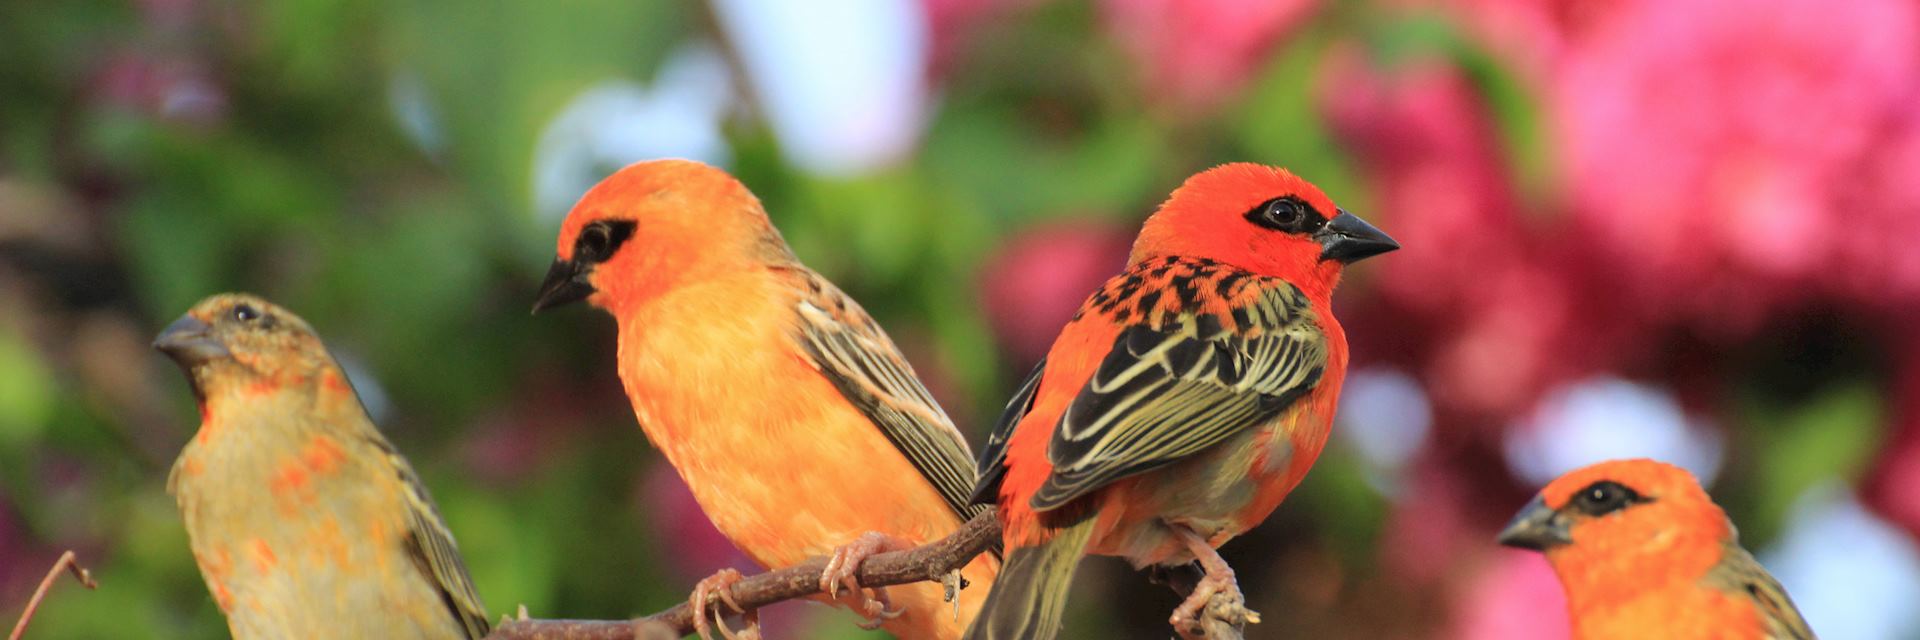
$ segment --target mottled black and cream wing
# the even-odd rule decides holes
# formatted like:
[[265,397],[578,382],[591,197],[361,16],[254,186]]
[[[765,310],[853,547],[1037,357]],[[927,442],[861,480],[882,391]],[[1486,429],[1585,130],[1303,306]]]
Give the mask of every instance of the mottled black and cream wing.
[[438,512],[426,489],[408,463],[384,441],[375,441],[386,453],[404,489],[408,514],[406,548],[416,565],[438,590],[446,607],[469,639],[478,639],[488,635],[490,626],[485,609],[468,573],[453,537]]
[[1291,284],[1272,279],[1252,301],[1231,311],[1232,327],[1221,317],[1187,308],[1157,323],[1141,322],[1122,331],[1099,366],[1065,412],[1048,448],[1054,472],[1031,500],[1033,508],[1043,511],[1056,508],[1114,480],[1169,464],[1218,444],[1240,431],[1272,420],[1318,383],[1328,363],[1329,347],[1304,294]]
[[963,437],[914,373],[893,342],[857,304],[819,275],[803,271],[807,293],[797,305],[800,341],[815,364],[848,401],[864,413],[932,485],[963,522],[986,509],[968,501],[975,484],[974,462]]
[[1762,613],[1768,626],[1768,640],[1815,640],[1816,636],[1788,596],[1782,585],[1755,560],[1751,554],[1737,544],[1728,544],[1724,549],[1722,559],[1708,574],[1709,583],[1722,590],[1751,598]]

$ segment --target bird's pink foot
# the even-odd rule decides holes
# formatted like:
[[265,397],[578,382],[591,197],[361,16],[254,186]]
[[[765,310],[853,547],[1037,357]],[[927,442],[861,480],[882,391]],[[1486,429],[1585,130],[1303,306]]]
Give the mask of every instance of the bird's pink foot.
[[[711,628],[717,627],[723,636],[729,640],[760,640],[757,612],[744,609],[735,598],[732,592],[732,586],[745,578],[740,572],[729,568],[720,571],[698,582],[694,588],[688,603],[694,610],[693,618],[696,634],[703,640],[712,640]],[[746,625],[742,630],[736,632],[728,627],[723,620],[724,615],[719,609],[718,604],[724,604],[735,612],[741,614]]]
[[836,600],[843,585],[855,600],[856,609],[870,620],[860,627],[870,630],[876,629],[885,621],[899,617],[905,611],[892,608],[892,603],[884,587],[863,590],[858,581],[857,572],[862,561],[875,554],[913,548],[913,543],[878,532],[867,532],[851,543],[837,548],[829,557],[827,566],[821,577],[821,590]]
[[1223,574],[1209,574],[1200,580],[1193,592],[1174,612],[1169,621],[1179,635],[1186,640],[1198,640],[1207,637],[1207,621],[1214,620],[1236,627],[1259,622],[1258,614],[1246,608],[1243,595],[1239,589],[1232,573]]
[[1208,628],[1222,625],[1237,628],[1260,622],[1259,614],[1245,607],[1244,597],[1237,584],[1234,572],[1207,542],[1184,527],[1173,525],[1174,532],[1197,558],[1204,573],[1191,593],[1175,611],[1169,620],[1175,631],[1186,640],[1206,638]]

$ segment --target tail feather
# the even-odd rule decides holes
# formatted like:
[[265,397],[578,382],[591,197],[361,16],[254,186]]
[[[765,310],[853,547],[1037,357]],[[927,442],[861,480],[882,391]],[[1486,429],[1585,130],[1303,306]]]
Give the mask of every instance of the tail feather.
[[1075,525],[1058,531],[1058,535],[1042,545],[1009,549],[1001,571],[978,616],[966,635],[966,640],[1047,640],[1055,637],[1059,632],[1072,577],[1090,539],[1095,518],[1087,518]]

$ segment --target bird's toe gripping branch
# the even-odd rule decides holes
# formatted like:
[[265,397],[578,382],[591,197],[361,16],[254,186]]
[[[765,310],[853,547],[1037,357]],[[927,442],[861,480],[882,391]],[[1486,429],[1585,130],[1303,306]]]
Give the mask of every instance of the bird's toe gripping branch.
[[1195,585],[1192,592],[1174,612],[1169,621],[1179,635],[1187,640],[1215,637],[1214,629],[1236,632],[1247,624],[1260,623],[1260,614],[1247,608],[1233,570],[1206,540],[1184,527],[1176,525],[1172,527],[1176,535],[1197,559],[1204,574]]
[[876,630],[883,621],[898,618],[905,610],[895,609],[884,587],[870,589],[871,595],[860,586],[857,576],[859,565],[868,557],[881,553],[911,549],[915,547],[913,543],[879,532],[867,532],[851,543],[838,548],[831,554],[826,568],[821,577],[821,590],[831,598],[840,598],[839,590],[844,586],[851,596],[858,599],[858,608],[870,621],[859,625],[866,630]]
[[[742,607],[735,598],[732,592],[733,585],[743,580],[744,576],[738,570],[724,569],[698,582],[692,592],[689,603],[694,613],[693,618],[696,634],[703,640],[712,640],[711,629],[717,627],[727,640],[760,640],[757,610],[749,610]],[[736,632],[727,626],[718,607],[721,603],[741,614],[746,625],[744,629]],[[710,623],[707,612],[710,606],[713,610]]]

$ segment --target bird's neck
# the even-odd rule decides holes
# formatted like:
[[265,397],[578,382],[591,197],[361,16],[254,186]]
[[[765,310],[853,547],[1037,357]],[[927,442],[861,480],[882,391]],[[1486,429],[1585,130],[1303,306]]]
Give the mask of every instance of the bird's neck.
[[364,414],[356,394],[342,371],[336,366],[325,366],[314,369],[283,369],[266,372],[230,373],[226,375],[207,375],[198,384],[202,422],[195,440],[203,444],[225,435],[237,425],[273,420],[293,412],[323,416]]
[[1622,609],[1651,594],[1673,593],[1700,582],[1721,559],[1724,542],[1717,538],[1678,530],[1671,530],[1658,537],[1635,544],[1591,549],[1569,547],[1548,555],[1564,586],[1570,610],[1576,612],[1601,612]]

